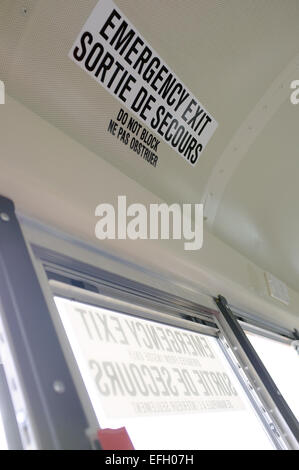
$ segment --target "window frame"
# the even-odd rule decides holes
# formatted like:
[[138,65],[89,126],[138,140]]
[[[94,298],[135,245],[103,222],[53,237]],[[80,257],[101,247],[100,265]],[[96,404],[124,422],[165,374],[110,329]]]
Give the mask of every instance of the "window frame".
[[[205,305],[198,304],[156,288],[121,277],[97,267],[91,266],[39,246],[32,246],[35,257],[39,259],[40,267],[44,272],[52,294],[102,307],[109,307],[118,311],[162,322],[174,326],[183,327],[193,331],[214,336],[219,340],[222,349],[230,365],[240,382],[254,409],[276,449],[283,450],[288,448],[291,442],[286,442],[281,433],[277,431],[279,423],[272,424],[275,420],[271,414],[268,402],[261,393],[260,386],[256,387],[254,375],[251,369],[251,377],[241,374],[234,348],[229,346],[225,335],[216,319],[218,312],[211,296],[201,296],[205,301]],[[84,408],[94,415],[91,402],[86,405],[86,397],[81,397],[85,403]],[[95,416],[92,416],[91,423],[92,434],[94,431],[96,423]],[[58,280],[60,276],[65,276],[69,275],[68,282]],[[84,386],[82,379],[80,376],[78,390]],[[98,293],[91,291],[94,287],[98,287]],[[73,285],[72,280],[75,284],[81,282],[80,287]],[[129,293],[123,291],[125,287],[129,290]],[[115,296],[119,297],[120,301],[115,301]],[[84,288],[84,280],[87,284],[87,289]],[[60,323],[59,329],[63,328]],[[164,313],[166,309],[169,313]]]
[[[136,297],[135,314],[147,313],[149,318],[154,315],[176,326],[188,322],[188,329],[207,333],[218,336],[238,371],[240,380],[248,395],[252,388],[255,393],[253,398],[256,403],[255,409],[277,449],[299,449],[299,444],[284,423],[284,416],[272,410],[271,392],[265,385],[245,351],[247,345],[240,342],[235,330],[237,323],[236,318],[225,305],[226,317],[220,308],[218,300],[192,287],[182,285],[180,280],[173,277],[169,278],[132,263],[126,262],[93,246],[45,227],[20,216],[16,217],[12,201],[3,198],[1,209],[10,216],[11,223],[0,237],[4,237],[9,250],[3,254],[3,262],[0,266],[0,275],[8,280],[16,279],[20,288],[22,280],[16,273],[12,261],[14,255],[12,250],[17,249],[22,266],[28,277],[24,280],[44,302],[43,310],[45,314],[41,320],[36,307],[34,315],[49,326],[50,336],[46,342],[62,351],[60,367],[63,381],[65,375],[71,374],[72,382],[67,382],[73,394],[74,403],[78,403],[75,414],[82,431],[82,445],[86,445],[85,439],[87,435],[92,448],[97,448],[97,422],[91,405],[86,397],[86,390],[77,367],[69,367],[73,360],[73,353],[66,339],[53,297],[53,289],[63,288],[74,299],[79,293],[85,297],[94,294],[94,281],[99,282],[102,299],[113,295],[114,300],[117,291],[123,310],[129,305],[132,309],[132,299]],[[19,342],[21,337],[15,335],[14,326],[18,329],[18,313],[24,300],[18,289],[14,288],[4,293],[5,304],[1,314],[4,326],[0,328],[16,362],[16,375],[20,374],[24,379],[24,365]],[[38,350],[44,346],[30,343],[33,325],[28,325],[22,321],[22,345],[33,358],[41,352],[44,360],[51,360],[51,351]],[[36,420],[32,428],[37,437],[39,432],[37,424],[39,413],[31,399],[31,386],[22,382],[22,389],[29,419],[32,415]],[[53,428],[53,416],[48,422],[45,414],[44,422],[48,427],[47,432],[54,434],[48,447],[61,448],[64,437]],[[53,390],[44,390],[39,397],[40,390],[35,386],[34,392],[39,401],[53,408]],[[45,383],[45,372],[39,368],[36,360],[34,373],[37,381],[41,378]],[[64,401],[69,407],[70,401],[68,392],[60,396],[61,405]],[[261,414],[263,406],[271,419],[267,423]],[[88,429],[82,427],[84,419],[81,411],[81,407],[88,424]],[[28,308],[35,303],[35,296],[26,303]],[[61,286],[61,280],[65,280],[69,275],[71,282],[66,282]],[[48,448],[45,438],[41,448]],[[50,282],[48,276],[51,271],[54,276]],[[18,218],[23,226],[21,231]],[[225,319],[230,318],[230,325]],[[169,313],[165,315],[165,307]],[[77,402],[76,392],[79,398]]]

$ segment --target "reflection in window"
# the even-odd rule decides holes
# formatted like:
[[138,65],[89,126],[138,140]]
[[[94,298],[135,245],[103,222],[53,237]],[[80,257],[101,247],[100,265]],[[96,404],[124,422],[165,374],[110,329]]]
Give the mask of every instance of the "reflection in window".
[[101,428],[119,428],[125,426],[135,449],[274,449],[272,444],[243,389],[231,369],[216,339],[191,331],[135,317],[114,311],[66,299],[55,297],[57,308],[96,415]]

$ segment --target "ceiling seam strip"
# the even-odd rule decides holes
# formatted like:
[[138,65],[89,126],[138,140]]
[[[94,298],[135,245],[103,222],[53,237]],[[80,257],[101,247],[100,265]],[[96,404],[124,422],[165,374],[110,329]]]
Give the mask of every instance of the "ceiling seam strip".
[[296,74],[299,70],[299,53],[288,65],[284,70],[272,83],[266,92],[237,131],[215,165],[204,189],[203,194],[202,201],[204,205],[204,215],[207,227],[211,229],[215,221],[222,197],[229,182],[234,173],[251,146],[270,120],[275,114],[284,101],[290,97],[291,93],[290,84],[296,78]]

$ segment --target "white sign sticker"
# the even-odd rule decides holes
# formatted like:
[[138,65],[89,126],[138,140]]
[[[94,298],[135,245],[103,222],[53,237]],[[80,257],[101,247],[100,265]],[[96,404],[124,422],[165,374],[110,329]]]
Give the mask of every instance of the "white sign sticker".
[[147,42],[114,3],[110,0],[100,0],[95,7],[76,40],[69,54],[70,58],[114,96],[152,130],[162,138],[171,148],[192,165],[196,164],[201,154],[217,127],[217,123],[214,119]]
[[99,419],[133,417],[148,415],[174,414],[243,409],[242,402],[214,348],[214,339],[197,333],[112,311],[56,297],[55,299],[62,321],[92,402]]

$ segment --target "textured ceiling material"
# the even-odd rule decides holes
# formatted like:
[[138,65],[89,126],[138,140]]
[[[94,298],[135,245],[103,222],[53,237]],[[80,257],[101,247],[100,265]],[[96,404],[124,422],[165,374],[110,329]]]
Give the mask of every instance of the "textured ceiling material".
[[[117,5],[157,52],[216,119],[219,126],[195,168],[191,167],[164,143],[160,144],[158,168],[153,168],[107,133],[108,122],[116,116],[120,106],[118,102],[68,58],[68,51],[98,0],[1,0],[0,5],[0,78],[5,82],[7,92],[69,135],[167,202],[199,202],[218,185],[218,170],[228,170],[228,176],[220,183],[214,206],[207,200],[207,215],[212,214],[210,229],[236,249],[298,290],[299,260],[298,252],[299,226],[298,208],[299,192],[298,182],[299,166],[297,138],[299,118],[299,106],[290,105],[288,89],[274,91],[272,87],[297,61],[299,42],[299,0],[137,0],[114,0]],[[242,133],[252,116],[258,125],[250,138],[250,132]],[[272,103],[264,118],[259,107],[268,96]],[[236,140],[243,150],[230,159],[229,153]],[[293,79],[299,79],[299,71],[295,67]],[[62,163],[67,166],[67,157],[61,154]],[[86,168],[86,177],[93,172],[93,168]]]

